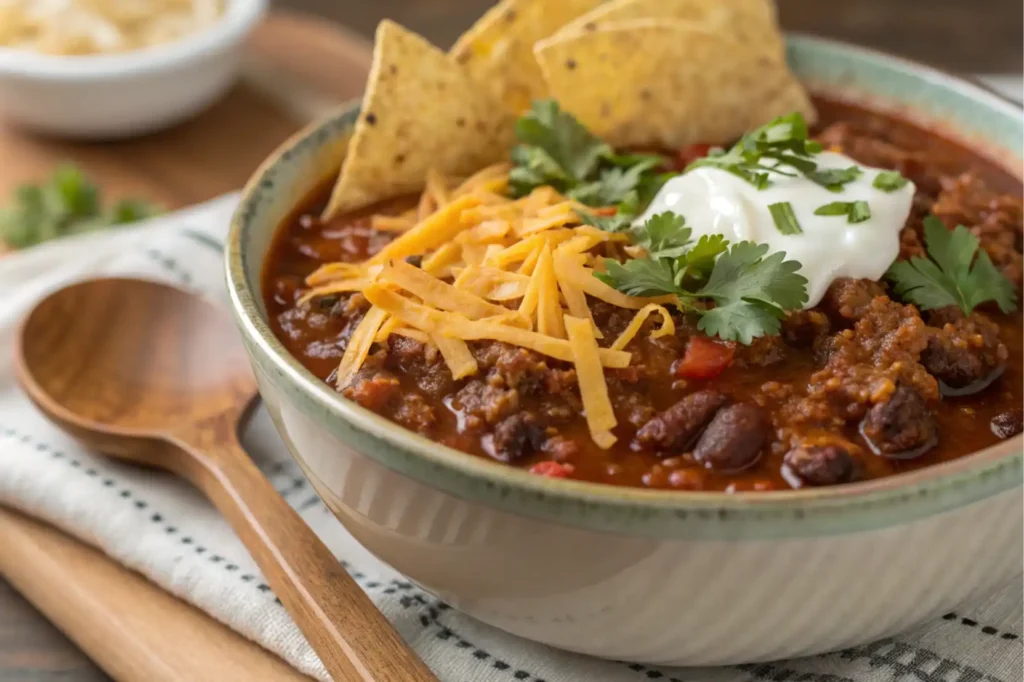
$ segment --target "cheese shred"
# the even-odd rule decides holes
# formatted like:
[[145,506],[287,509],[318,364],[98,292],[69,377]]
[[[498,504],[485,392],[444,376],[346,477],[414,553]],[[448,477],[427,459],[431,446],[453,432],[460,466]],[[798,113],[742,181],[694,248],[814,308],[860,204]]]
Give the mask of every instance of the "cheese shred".
[[599,349],[590,320],[566,315],[564,321],[575,367],[586,419],[592,440],[602,449],[609,449],[617,440],[612,431],[617,424],[599,356]]
[[345,388],[356,373],[360,369],[368,354],[371,346],[374,342],[378,331],[387,316],[387,311],[374,307],[362,319],[350,338],[337,372],[336,383],[339,388]]
[[452,375],[453,379],[458,380],[474,374],[478,371],[478,364],[465,341],[434,333],[430,337],[438,348]]
[[662,318],[662,326],[650,334],[652,338],[658,338],[675,333],[675,325],[669,313],[663,306],[652,303],[639,310],[626,328],[610,347],[616,350],[622,350],[635,338],[644,323],[652,313],[659,313]]

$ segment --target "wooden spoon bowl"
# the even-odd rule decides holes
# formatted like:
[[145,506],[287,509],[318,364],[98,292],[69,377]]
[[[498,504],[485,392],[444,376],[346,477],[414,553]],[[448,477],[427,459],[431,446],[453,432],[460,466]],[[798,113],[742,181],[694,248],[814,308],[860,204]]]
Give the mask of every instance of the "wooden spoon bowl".
[[[19,378],[31,399],[51,418],[86,444],[105,453],[133,460],[146,459],[146,448],[140,448],[136,439],[160,435],[169,437],[186,425],[232,413],[237,421],[257,394],[255,380],[230,318],[205,300],[159,283],[139,280],[103,279],[70,286],[43,300],[27,315],[20,332]],[[162,453],[157,465],[169,463]]]
[[16,341],[16,370],[23,389],[47,417],[90,448],[115,457],[173,471],[203,490],[240,536],[275,591],[336,682],[427,682],[436,680],[302,519],[276,492],[238,443],[238,429],[257,395],[257,387],[230,315],[199,297],[160,283],[129,279],[101,279],[74,284],[47,297],[25,318]]

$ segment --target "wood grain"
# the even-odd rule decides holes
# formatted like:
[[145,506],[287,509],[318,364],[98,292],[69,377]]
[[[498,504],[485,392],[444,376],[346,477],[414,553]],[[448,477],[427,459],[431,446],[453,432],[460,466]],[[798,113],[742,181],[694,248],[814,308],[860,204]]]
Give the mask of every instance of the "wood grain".
[[238,440],[239,429],[257,394],[257,386],[232,318],[223,308],[174,287],[150,281],[114,278],[78,282],[47,296],[28,314],[15,339],[14,367],[19,384],[45,416],[90,449],[124,460],[173,471],[204,492],[242,541],[265,578],[336,682],[438,682],[428,668],[411,650],[321,540],[275,490],[245,452]]
[[[4,534],[4,551],[0,553],[0,649],[0,679],[4,682],[28,682],[34,680],[70,679],[79,682],[105,682],[109,678],[95,666],[21,595],[2,577],[8,573],[6,565],[13,561],[32,569],[33,564],[22,560],[20,537],[12,541]],[[22,523],[20,518],[15,523]]]
[[[263,649],[153,585],[94,550],[45,525],[0,508],[0,546],[18,548],[17,557],[0,552],[0,573],[47,615],[61,622],[77,643],[94,654],[101,666],[117,679],[162,682],[245,679],[255,682],[298,682],[309,679]],[[37,675],[62,675],[77,682],[94,682],[105,678],[100,673],[77,669],[73,657],[58,657],[36,646],[38,632],[25,632],[20,657],[7,653],[0,671],[0,680],[31,680]],[[110,646],[110,642],[133,641],[133,646]],[[0,621],[0,628],[11,627],[15,622]]]

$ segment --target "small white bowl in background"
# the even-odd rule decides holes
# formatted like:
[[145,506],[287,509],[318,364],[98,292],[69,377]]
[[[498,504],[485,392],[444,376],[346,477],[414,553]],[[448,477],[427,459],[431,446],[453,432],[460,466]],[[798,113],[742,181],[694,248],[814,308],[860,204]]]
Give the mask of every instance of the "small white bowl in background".
[[268,0],[229,0],[224,14],[217,22],[198,32],[169,43],[126,53],[79,56],[56,56],[0,47],[0,119],[46,135],[78,139],[111,139],[131,137],[157,131],[192,117],[218,99],[233,83],[238,73],[245,40],[266,13]]

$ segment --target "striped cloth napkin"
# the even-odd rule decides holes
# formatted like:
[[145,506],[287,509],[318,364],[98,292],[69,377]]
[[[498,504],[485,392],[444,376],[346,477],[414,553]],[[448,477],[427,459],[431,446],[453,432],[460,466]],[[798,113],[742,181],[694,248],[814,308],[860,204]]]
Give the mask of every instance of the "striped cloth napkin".
[[[0,503],[40,518],[89,543],[276,654],[312,678],[327,681],[329,677],[230,528],[195,490],[172,476],[123,465],[83,450],[44,420],[16,388],[10,361],[16,322],[46,293],[81,278],[111,275],[137,276],[171,282],[219,301],[227,300],[222,273],[222,245],[236,197],[232,195],[128,230],[69,239],[0,260],[0,448]],[[288,455],[264,411],[259,410],[244,437],[245,446],[276,488],[331,548],[382,611],[443,682],[746,682],[754,680],[800,682],[1013,682],[1022,680],[1022,584],[1013,584],[983,600],[896,638],[820,657],[726,668],[672,669],[594,659],[563,652],[502,633],[457,612],[372,558],[332,517]]]

